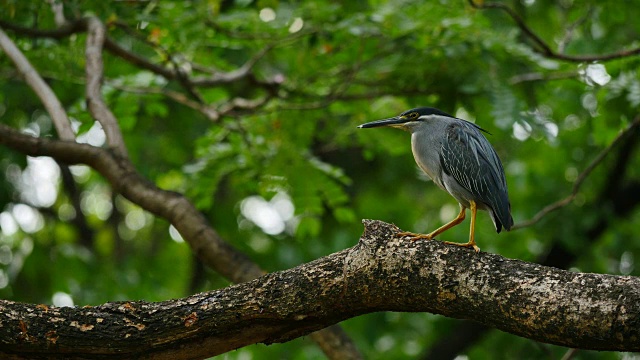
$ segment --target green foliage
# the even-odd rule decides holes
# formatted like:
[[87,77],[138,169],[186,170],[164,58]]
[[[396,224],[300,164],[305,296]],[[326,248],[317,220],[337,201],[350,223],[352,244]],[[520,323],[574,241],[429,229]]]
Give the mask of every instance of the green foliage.
[[[360,218],[373,218],[391,222],[409,231],[428,232],[456,215],[456,201],[420,176],[410,154],[409,135],[393,129],[357,130],[357,124],[394,115],[413,106],[433,106],[476,123],[493,134],[488,137],[504,162],[515,223],[527,220],[549,204],[569,194],[578,175],[637,116],[640,103],[640,59],[637,55],[607,62],[580,63],[551,59],[541,54],[505,13],[498,10],[475,10],[461,1],[242,1],[187,2],[65,1],[67,18],[93,14],[108,24],[108,35],[128,51],[194,79],[237,70],[267,49],[254,65],[250,76],[208,87],[194,87],[201,98],[196,98],[179,79],[166,79],[106,51],[103,96],[120,123],[129,153],[138,171],[161,188],[185,193],[224,238],[270,271],[287,268],[354,245],[362,230]],[[60,174],[36,181],[30,178],[31,167],[20,154],[0,147],[0,226],[0,298],[51,304],[56,293],[69,294],[77,306],[126,299],[162,300],[229,285],[214,272],[198,272],[189,248],[166,223],[112,193],[102,177],[86,168],[71,168],[75,189]],[[630,146],[630,157],[619,174],[622,146],[615,148],[585,181],[575,200],[532,227],[497,236],[486,213],[479,214],[476,238],[482,250],[530,261],[540,261],[553,246],[560,246],[577,259],[568,265],[581,271],[639,275],[635,260],[640,258],[638,198],[625,211],[615,208],[614,189],[640,181],[640,162]],[[640,7],[611,1],[543,1],[507,2],[550,47],[572,55],[609,53],[638,46]],[[343,323],[367,359],[413,359],[449,337],[454,322],[428,314],[384,314],[370,314]],[[84,33],[59,40],[23,37],[8,33],[55,91],[81,135],[88,137],[98,130],[84,103]],[[0,122],[40,136],[57,136],[39,100],[18,76],[8,57],[0,55]],[[539,344],[499,332],[493,332],[465,352],[472,359],[561,357],[567,349]],[[299,339],[284,345],[255,345],[229,354],[224,358],[285,359],[322,358],[320,351],[308,340]],[[56,27],[49,6],[30,1],[0,1],[2,20],[23,26],[50,29]],[[272,215],[268,224],[245,210],[248,198]],[[50,203],[34,196],[34,190],[53,180],[55,196]],[[443,240],[467,241],[467,222],[442,235]],[[224,113],[219,117],[206,117],[197,106]],[[600,356],[580,351],[575,358],[588,359]],[[235,103],[259,103],[225,110]]]

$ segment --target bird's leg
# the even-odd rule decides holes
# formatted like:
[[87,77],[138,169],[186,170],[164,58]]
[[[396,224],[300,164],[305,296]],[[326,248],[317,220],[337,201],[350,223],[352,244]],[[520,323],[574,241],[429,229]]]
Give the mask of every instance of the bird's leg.
[[451,221],[449,223],[445,224],[427,235],[431,237],[429,238],[434,238],[438,235],[451,228],[459,224],[465,219],[466,215],[466,209],[464,206],[460,205],[460,211],[456,218],[455,218]]
[[475,242],[475,224],[477,209],[476,203],[472,200],[470,200],[471,218],[470,230],[469,241],[463,244],[451,242],[443,242],[446,244],[451,244],[464,247],[471,247],[477,252],[481,251]]
[[449,222],[450,223],[445,224],[432,232],[428,234],[418,234],[410,232],[401,232],[395,235],[398,237],[411,236],[411,241],[415,241],[421,239],[431,240],[436,236],[449,229],[461,223],[465,219],[466,213],[466,208],[460,204],[460,211],[456,218]]

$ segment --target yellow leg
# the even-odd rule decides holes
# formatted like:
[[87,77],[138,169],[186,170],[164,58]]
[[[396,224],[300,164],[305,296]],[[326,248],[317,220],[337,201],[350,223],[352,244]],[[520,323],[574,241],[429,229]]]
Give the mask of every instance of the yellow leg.
[[449,244],[465,247],[471,247],[477,252],[481,251],[475,242],[475,224],[477,209],[476,203],[472,200],[470,200],[471,218],[470,230],[469,241],[463,244],[451,242],[443,242]]
[[[411,237],[411,241],[415,241],[421,239],[431,240],[436,236],[453,227],[461,223],[465,219],[466,213],[466,208],[460,205],[460,211],[456,218],[432,232],[428,234],[418,234],[410,232],[401,232],[395,235],[398,237],[409,236]],[[475,206],[475,203],[472,204]]]

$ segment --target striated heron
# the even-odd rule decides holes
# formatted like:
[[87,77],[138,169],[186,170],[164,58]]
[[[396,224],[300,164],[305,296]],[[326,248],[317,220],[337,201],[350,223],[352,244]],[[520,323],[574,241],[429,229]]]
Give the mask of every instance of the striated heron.
[[436,185],[454,197],[460,203],[460,211],[456,218],[428,234],[417,234],[409,232],[401,232],[397,236],[411,236],[412,240],[425,239],[429,240],[462,222],[465,218],[467,209],[471,209],[471,219],[469,241],[463,244],[448,242],[444,243],[474,248],[477,253],[479,249],[474,238],[476,214],[478,209],[488,211],[498,233],[504,228],[509,231],[513,222],[503,166],[494,149],[482,133],[486,131],[473,123],[457,118],[437,109],[428,107],[421,107],[406,111],[395,117],[362,124],[357,128],[368,128],[389,126],[402,129],[411,133],[412,150],[416,163],[433,181]]

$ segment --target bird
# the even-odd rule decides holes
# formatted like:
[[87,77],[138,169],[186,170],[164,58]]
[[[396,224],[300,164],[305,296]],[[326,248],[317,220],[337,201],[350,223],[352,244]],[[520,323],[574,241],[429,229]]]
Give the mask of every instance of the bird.
[[445,242],[444,243],[475,249],[476,253],[480,251],[475,241],[475,226],[477,210],[484,210],[488,212],[498,234],[503,228],[508,231],[513,225],[513,221],[506,180],[503,166],[495,150],[483,134],[488,132],[477,125],[432,107],[419,107],[402,112],[399,116],[365,123],[357,128],[394,127],[411,133],[411,148],[416,163],[433,181],[436,185],[457,200],[460,206],[460,212],[454,219],[428,234],[418,234],[410,232],[400,232],[395,236],[404,237],[410,236],[412,240],[426,239],[431,240],[445,231],[461,223],[465,218],[467,209],[471,210],[469,239],[467,243]]

